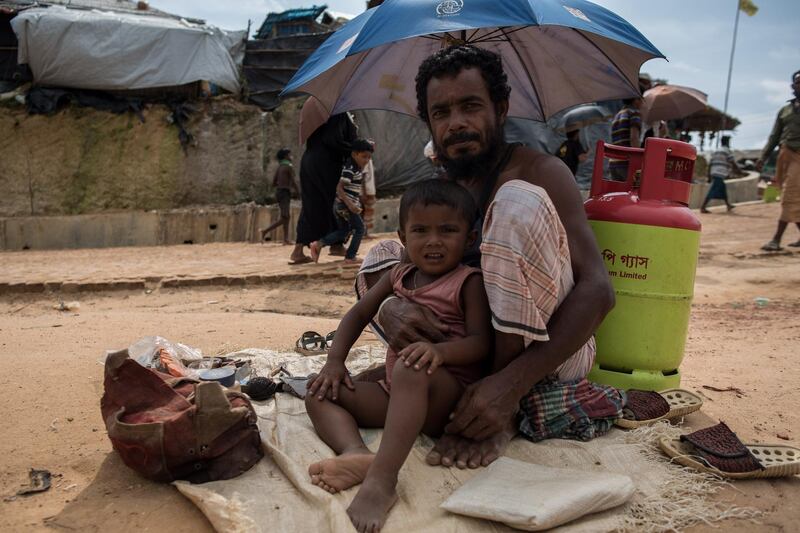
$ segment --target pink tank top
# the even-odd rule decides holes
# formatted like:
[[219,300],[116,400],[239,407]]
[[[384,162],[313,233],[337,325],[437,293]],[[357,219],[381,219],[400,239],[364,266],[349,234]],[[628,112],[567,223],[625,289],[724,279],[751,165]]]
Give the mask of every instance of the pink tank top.
[[[476,273],[480,275],[480,269],[461,265],[433,282],[418,289],[408,289],[403,286],[403,279],[407,276],[412,274],[418,268],[412,264],[397,264],[390,273],[393,288],[395,295],[431,309],[441,321],[451,328],[446,338],[450,339],[466,337],[465,316],[461,303],[461,291],[464,283],[468,277]],[[467,365],[446,365],[447,370],[457,378],[463,385],[467,385],[481,378],[484,373],[484,362]],[[386,382],[390,385],[392,371],[398,358],[397,354],[389,347],[386,358]]]

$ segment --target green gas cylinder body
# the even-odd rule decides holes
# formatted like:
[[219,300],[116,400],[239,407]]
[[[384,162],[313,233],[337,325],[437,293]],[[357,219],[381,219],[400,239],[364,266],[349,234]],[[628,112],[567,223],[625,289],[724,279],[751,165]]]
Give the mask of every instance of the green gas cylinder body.
[[[682,146],[679,154],[668,148],[677,142],[660,139],[655,143],[648,143],[642,154],[641,182],[639,187],[625,191],[622,183],[611,185],[615,192],[607,192],[601,185],[593,188],[593,195],[584,203],[588,218],[616,294],[616,306],[606,317],[596,333],[597,354],[594,366],[589,375],[590,380],[624,389],[660,390],[680,386],[679,366],[683,358],[691,307],[700,236],[700,223],[685,203],[688,199],[689,185],[686,181],[675,187],[675,179],[669,178],[669,160],[675,162],[680,154],[693,157],[694,149],[689,145]],[[649,154],[647,150],[660,151],[661,157]],[[615,147],[606,144],[605,152],[613,152]]]

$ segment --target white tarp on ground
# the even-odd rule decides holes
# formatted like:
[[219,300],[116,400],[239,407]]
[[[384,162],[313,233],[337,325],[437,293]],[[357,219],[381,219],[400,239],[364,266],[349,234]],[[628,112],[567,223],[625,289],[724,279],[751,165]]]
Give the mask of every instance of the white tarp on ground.
[[[266,456],[250,470],[237,478],[198,485],[176,481],[177,489],[199,507],[218,532],[267,533],[289,531],[312,531],[323,533],[354,531],[345,511],[356,492],[356,487],[334,496],[311,484],[307,471],[309,464],[334,455],[315,433],[302,401],[286,394],[279,394],[273,399],[254,403]],[[637,491],[626,505],[589,515],[556,530],[562,533],[592,533],[618,530],[641,531],[675,531],[697,522],[752,515],[727,503],[710,501],[710,496],[721,487],[708,476],[672,464],[654,447],[658,434],[677,435],[682,430],[664,425],[628,433],[618,430],[589,442],[553,439],[538,443],[516,438],[507,449],[506,456],[528,463],[588,472],[621,474],[632,479]],[[420,436],[399,475],[398,500],[390,514],[383,532],[477,533],[514,531],[501,523],[449,513],[439,506],[457,489],[481,471],[427,466],[424,457],[433,444],[430,438]],[[324,365],[325,356],[302,357],[294,353],[280,353],[269,350],[248,349],[232,353],[226,357],[245,359],[263,376],[282,366],[298,377],[318,370]],[[383,363],[386,349],[381,346],[370,345],[352,350],[347,365],[353,374]],[[382,430],[363,430],[362,434],[370,449],[378,450]]]
[[203,80],[209,81],[232,92],[239,92],[238,65],[242,62],[245,31],[225,31],[212,26],[193,24],[183,20],[107,12],[76,10],[56,6],[48,8],[36,8],[22,11],[10,22],[19,41],[18,64],[29,64],[36,84],[82,89],[123,90],[176,86]]

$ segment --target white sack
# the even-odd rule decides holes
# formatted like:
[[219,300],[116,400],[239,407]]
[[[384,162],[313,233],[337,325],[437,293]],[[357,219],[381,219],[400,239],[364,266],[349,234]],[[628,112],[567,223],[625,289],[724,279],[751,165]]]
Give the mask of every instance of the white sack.
[[500,522],[517,529],[535,531],[552,528],[572,521],[583,516],[622,505],[634,494],[635,486],[630,477],[609,472],[597,472],[555,468],[502,457],[456,490],[440,507],[454,513]]
[[192,24],[186,21],[161,17],[94,11],[76,10],[56,6],[48,8],[36,8],[23,11],[10,21],[19,41],[18,64],[29,64],[36,84],[70,88],[112,90],[140,89],[181,85],[202,80],[207,80],[232,92],[240,91],[237,61],[241,63],[242,53],[241,42],[245,36],[245,31],[228,32],[212,26]]

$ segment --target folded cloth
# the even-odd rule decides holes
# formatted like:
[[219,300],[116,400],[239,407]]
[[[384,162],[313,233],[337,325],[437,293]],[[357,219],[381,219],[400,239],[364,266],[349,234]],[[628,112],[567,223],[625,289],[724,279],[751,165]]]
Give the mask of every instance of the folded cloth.
[[590,382],[584,378],[570,381],[559,381],[552,376],[536,384],[520,402],[520,412],[519,431],[528,439],[535,442],[550,438],[565,438],[586,441],[606,433],[613,426],[614,421],[622,417],[622,411],[625,404],[625,393],[615,388]]
[[612,508],[625,503],[635,493],[635,485],[630,477],[606,471],[593,471],[556,468],[501,457],[454,492],[441,506],[446,511],[501,522],[513,528],[534,531],[552,528],[589,514]]

